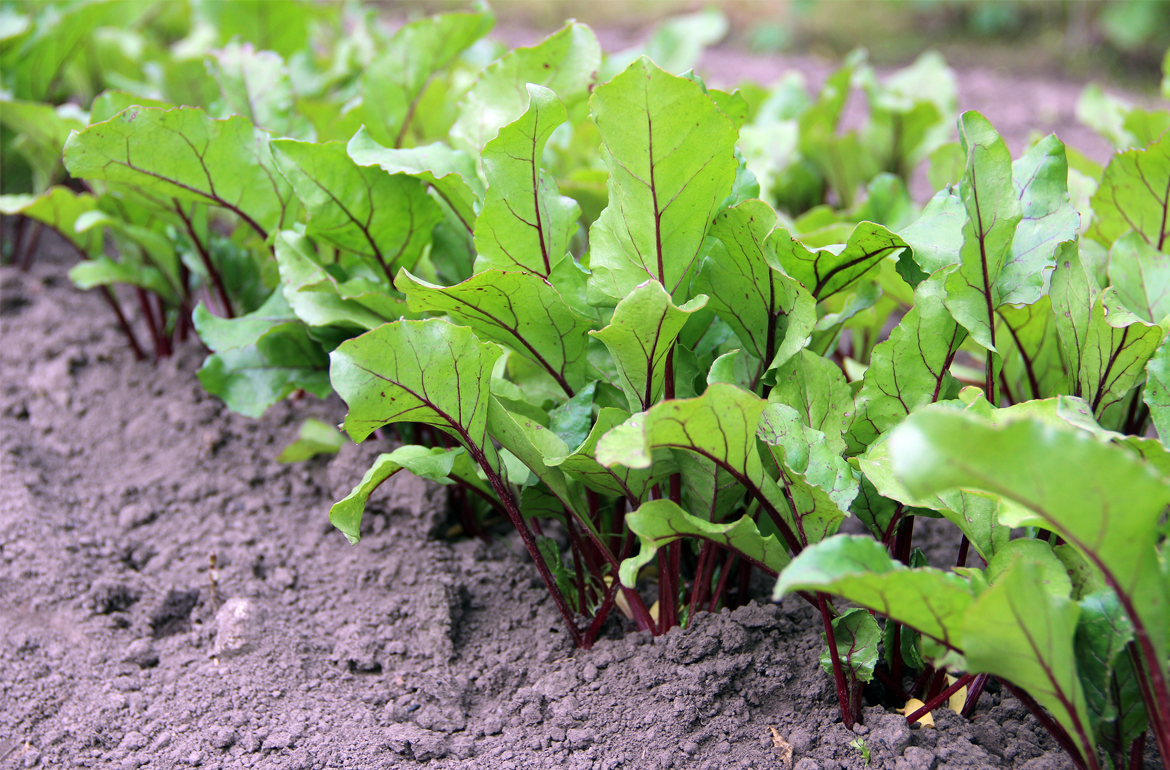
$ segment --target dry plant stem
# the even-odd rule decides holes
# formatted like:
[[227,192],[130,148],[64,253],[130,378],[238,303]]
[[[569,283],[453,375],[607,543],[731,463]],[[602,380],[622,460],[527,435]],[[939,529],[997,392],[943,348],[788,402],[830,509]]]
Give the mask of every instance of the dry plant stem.
[[1096,755],[1090,755],[1088,763],[1067,732],[1033,699],[1026,692],[1007,681],[1002,681],[1003,686],[1011,692],[1037,720],[1041,725],[1068,754],[1080,770],[1100,770]]
[[951,696],[970,683],[976,678],[973,674],[965,674],[954,683],[934,697],[929,700],[921,707],[906,717],[908,724],[913,724],[948,700]]
[[846,729],[852,730],[854,723],[850,700],[850,695],[843,671],[835,638],[832,627],[831,617],[823,593],[817,593],[818,604],[824,625],[834,676],[841,716]]

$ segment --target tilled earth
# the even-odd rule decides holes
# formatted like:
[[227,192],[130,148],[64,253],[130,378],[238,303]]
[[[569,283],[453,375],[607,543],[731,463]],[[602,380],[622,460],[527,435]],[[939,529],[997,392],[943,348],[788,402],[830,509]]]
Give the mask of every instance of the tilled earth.
[[[531,565],[511,541],[446,540],[448,505],[443,488],[400,474],[378,492],[362,543],[353,547],[327,523],[328,505],[357,481],[380,445],[349,446],[337,457],[284,466],[274,460],[307,416],[338,423],[345,410],[338,400],[283,402],[258,422],[228,413],[193,377],[204,353],[194,342],[160,365],[133,362],[98,295],[74,290],[64,276],[70,262],[56,240],[47,236],[31,272],[0,269],[0,768],[408,768],[742,768],[941,770],[991,767],[1054,770],[1072,765],[1015,699],[987,691],[972,723],[940,709],[935,728],[910,729],[898,713],[871,706],[859,731],[873,755],[867,766],[838,718],[832,682],[817,667],[821,641],[813,614],[803,603],[756,604],[697,619],[692,629],[655,640],[612,623],[592,651],[574,651]],[[723,80],[769,76],[766,61],[754,71],[727,52]],[[948,560],[941,540],[933,553]]]

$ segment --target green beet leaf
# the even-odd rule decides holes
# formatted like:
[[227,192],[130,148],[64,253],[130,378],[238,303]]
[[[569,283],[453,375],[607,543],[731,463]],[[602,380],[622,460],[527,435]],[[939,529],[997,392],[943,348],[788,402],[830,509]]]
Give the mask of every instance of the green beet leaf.
[[569,307],[549,282],[536,273],[493,270],[478,273],[465,281],[450,287],[438,286],[421,280],[404,270],[399,275],[395,286],[406,295],[410,311],[446,314],[459,323],[471,326],[482,339],[495,341],[505,345],[544,369],[570,398],[584,385],[587,360],[588,332],[593,326],[592,320],[579,314]]
[[1105,444],[1078,430],[1059,428],[1033,420],[1019,420],[999,429],[974,416],[931,409],[910,417],[889,439],[894,471],[917,495],[958,486],[990,491],[1017,503],[1025,513],[1003,523],[1018,527],[1025,522],[1054,531],[1092,563],[1119,597],[1133,609],[1129,616],[1137,635],[1148,640],[1142,656],[1158,661],[1164,672],[1168,613],[1166,589],[1155,548],[1157,527],[1163,510],[1170,501],[1170,483],[1122,447]]
[[269,134],[254,127],[247,119],[239,116],[216,121],[199,109],[183,107],[172,110],[132,107],[106,122],[93,125],[71,136],[64,146],[65,166],[73,176],[129,185],[164,200],[179,199],[221,207],[237,215],[264,239],[273,231],[293,222],[295,203],[290,186],[277,169],[272,156]]
[[876,346],[855,403],[852,422],[846,438],[851,452],[858,453],[917,408],[953,396],[958,384],[948,371],[959,348],[966,337],[966,330],[955,321],[945,307],[942,282],[946,280],[945,273],[939,273],[919,285],[915,292],[915,305],[891,333],[888,340]]
[[224,41],[237,36],[243,40],[250,41],[262,49],[274,50],[283,56],[288,57],[306,47],[309,41],[309,23],[314,13],[313,5],[302,0],[199,0],[196,7],[200,17],[210,23]]
[[992,674],[1023,688],[1052,714],[1071,736],[1083,755],[1090,755],[1095,749],[1084,693],[1077,671],[1073,641],[1079,614],[1079,605],[1066,597],[1057,596],[1045,589],[1040,566],[1023,557],[978,598],[966,614],[962,636],[962,645],[970,670]]
[[1042,399],[1067,392],[1067,377],[1060,354],[1060,339],[1050,297],[1044,296],[1033,304],[1020,306],[1004,305],[996,308],[997,346],[1001,353],[1003,385],[1006,389],[1005,395],[1014,403],[1035,399]]
[[[882,638],[882,630],[867,609],[856,608],[845,611],[831,622],[840,663],[846,674],[852,681],[867,682],[872,680],[879,656],[878,648]],[[827,647],[821,652],[820,665],[825,672],[831,675],[834,671],[833,662]],[[827,644],[827,636],[822,632],[822,641]]]
[[774,236],[784,237],[784,231],[775,231],[776,215],[769,205],[759,200],[748,200],[720,213],[713,222],[710,234],[721,243],[704,260],[692,290],[709,295],[709,305],[734,331],[749,352],[760,361],[765,371],[784,364],[804,346],[816,322],[815,300],[799,283],[770,265],[766,254],[775,255]]
[[1163,339],[1163,329],[1159,326],[1145,323],[1127,310],[1119,300],[1116,289],[1111,287],[1100,294],[1093,303],[1089,319],[1085,343],[1080,352],[1077,394],[1087,401],[1097,419],[1101,420],[1107,409],[1121,402],[1133,386],[1139,383],[1146,364],[1156,351]]
[[698,264],[706,233],[722,201],[731,193],[738,163],[734,153],[736,127],[697,82],[670,75],[643,56],[609,82],[596,88],[590,100],[593,117],[603,142],[602,156],[609,170],[609,204],[590,230],[590,257],[589,302],[598,305],[615,305],[648,279],[661,283],[676,302],[685,301],[690,280]]
[[317,144],[279,138],[271,143],[279,169],[291,183],[308,214],[307,234],[324,239],[341,248],[365,257],[391,281],[399,268],[413,268],[430,240],[431,230],[441,217],[439,206],[428,194],[423,182],[403,174],[390,175],[380,169],[359,166],[350,159],[344,143]]
[[946,187],[935,194],[915,221],[899,232],[912,251],[912,258],[928,275],[942,268],[961,263],[961,251],[964,243],[963,227],[967,219],[966,206],[956,187]]
[[1108,271],[1110,282],[1124,306],[1145,321],[1159,325],[1170,313],[1170,256],[1159,251],[1148,243],[1138,231],[1130,231],[1116,240],[1110,250]]
[[999,285],[1005,281],[1018,284],[1028,279],[1027,271],[1011,264],[1013,238],[1022,216],[1022,209],[1013,181],[1011,157],[1006,145],[987,120],[977,113],[968,112],[960,119],[960,137],[967,156],[967,169],[959,189],[969,218],[963,228],[963,241],[958,269],[949,274],[946,283],[946,307],[977,343],[991,351],[997,350],[993,334],[994,310],[1004,299]]
[[776,266],[802,283],[818,302],[848,288],[878,266],[882,260],[905,249],[907,244],[901,237],[872,222],[862,222],[855,227],[843,249],[827,248],[810,251],[795,238],[775,237],[775,253]]
[[459,54],[489,32],[494,24],[494,16],[486,9],[440,14],[409,23],[398,29],[385,50],[366,67],[358,83],[363,101],[364,124],[373,139],[384,146],[398,148],[416,143],[409,141],[411,127],[419,111],[419,103],[438,73],[450,66]]
[[509,52],[485,68],[460,103],[458,117],[450,132],[452,144],[477,156],[483,153],[487,145],[503,127],[519,119],[529,106],[530,98],[526,90],[527,84],[534,84],[553,91],[574,118],[578,119],[597,75],[601,62],[601,48],[592,30],[584,24],[571,23],[531,47],[520,47]]
[[775,383],[768,397],[769,402],[784,404],[799,412],[801,423],[822,433],[826,444],[834,454],[844,453],[846,445],[842,435],[847,426],[847,418],[853,406],[852,393],[840,368],[830,360],[803,349],[785,364],[776,370]]
[[655,281],[647,281],[632,290],[616,307],[609,326],[589,333],[601,341],[610,352],[618,375],[617,385],[625,393],[631,411],[643,411],[650,408],[661,396],[664,391],[667,359],[672,355],[674,343],[690,315],[703,307],[707,298],[701,295],[681,306],[676,306],[661,284]]
[[308,419],[303,422],[298,431],[297,439],[284,448],[277,458],[278,463],[293,463],[307,460],[321,454],[337,454],[347,440],[336,427],[314,419]]
[[554,265],[566,256],[569,240],[577,227],[580,209],[574,200],[560,195],[555,179],[539,167],[544,147],[553,130],[565,121],[567,115],[564,106],[551,89],[529,84],[527,88],[529,98],[528,109],[514,122],[500,129],[499,133],[483,150],[482,162],[488,185],[483,207],[475,223],[475,244],[478,255],[475,266],[477,272],[490,269],[530,271],[546,278],[551,275]]
[[1170,232],[1170,220],[1167,216],[1170,197],[1166,181],[1170,179],[1170,133],[1143,149],[1132,149],[1114,156],[1106,169],[1100,185],[1091,202],[1095,218],[1089,232],[1089,236],[1108,247],[1129,230],[1134,230],[1151,246],[1161,251]]
[[311,124],[295,111],[295,97],[285,64],[281,56],[273,51],[256,51],[251,44],[232,41],[221,50],[210,53],[207,58],[208,69],[219,85],[221,97],[219,117],[244,114],[256,126],[278,135],[310,140],[315,138]]
[[361,480],[347,496],[333,505],[330,511],[330,522],[345,535],[351,544],[356,544],[360,539],[361,522],[367,501],[380,485],[403,469],[420,477],[437,481],[446,479],[452,472],[457,456],[463,453],[462,449],[431,448],[414,445],[398,447],[394,452],[380,454]]
[[601,409],[586,439],[576,447],[572,453],[562,458],[551,457],[548,462],[581,481],[589,488],[608,495],[625,497],[630,505],[636,505],[648,496],[652,486],[678,470],[675,462],[668,450],[659,450],[653,453],[651,465],[647,468],[632,468],[619,464],[607,467],[596,460],[595,451],[598,443],[609,431],[625,422],[630,416],[630,412],[610,407]]
[[479,201],[483,198],[484,188],[476,171],[474,160],[465,152],[453,149],[439,142],[424,146],[406,149],[389,149],[377,143],[363,126],[348,142],[347,151],[353,161],[360,166],[378,166],[390,174],[407,174],[417,178],[429,186],[448,206],[468,233],[472,233]]
[[77,193],[63,186],[56,186],[37,196],[22,194],[0,196],[0,213],[8,216],[23,215],[54,229],[84,258],[96,258],[102,254],[102,228],[77,230],[77,224],[86,215],[90,215],[98,210],[98,201],[93,195],[86,193]]
[[1147,381],[1143,393],[1143,399],[1150,411],[1151,419],[1164,446],[1170,449],[1170,340],[1166,340],[1158,349],[1146,365]]
[[1133,639],[1133,629],[1115,593],[1107,590],[1087,595],[1079,601],[1080,614],[1074,640],[1077,668],[1097,741],[1112,742],[1117,734],[1118,720],[1122,720],[1123,750],[1137,735],[1124,727],[1133,727],[1134,721],[1140,725],[1138,732],[1145,729],[1146,715],[1126,647]]
[[631,530],[638,536],[641,544],[640,552],[621,563],[620,578],[623,586],[634,587],[640,569],[651,561],[659,548],[683,538],[692,538],[714,543],[739,554],[751,563],[772,574],[777,574],[790,563],[787,547],[773,535],[763,536],[750,516],[745,516],[733,523],[711,523],[688,513],[671,501],[663,499],[645,503],[625,518]]
[[820,591],[835,594],[919,631],[952,647],[960,648],[964,616],[976,596],[970,584],[960,576],[931,568],[910,569],[892,559],[880,543],[868,537],[837,535],[803,550],[781,574],[774,590],[774,599],[778,600],[788,594],[799,590]]
[[68,104],[57,107],[37,102],[16,100],[0,96],[0,125],[19,135],[13,143],[31,167],[33,175],[33,191],[41,192],[63,176],[60,169],[62,147],[72,130],[81,130],[87,124],[87,116],[76,105]]

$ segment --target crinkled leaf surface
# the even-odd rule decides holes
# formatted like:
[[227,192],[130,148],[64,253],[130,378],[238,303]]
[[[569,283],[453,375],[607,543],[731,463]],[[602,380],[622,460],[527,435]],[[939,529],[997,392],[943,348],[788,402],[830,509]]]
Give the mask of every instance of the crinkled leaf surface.
[[279,138],[271,143],[279,169],[291,183],[309,215],[306,232],[367,258],[390,279],[400,267],[412,268],[430,241],[431,230],[441,217],[440,206],[428,195],[423,182],[404,174],[388,174],[381,169],[359,166],[350,159],[345,144],[338,142],[319,144]]
[[638,554],[625,560],[621,565],[620,576],[623,585],[634,586],[640,569],[654,558],[658,548],[682,538],[691,538],[711,542],[738,553],[754,564],[773,574],[779,573],[791,562],[786,546],[773,535],[763,536],[749,515],[731,523],[711,523],[688,513],[670,500],[663,499],[645,503],[625,518],[631,529],[639,538],[642,546]]
[[1170,314],[1170,255],[1161,252],[1149,244],[1141,234],[1131,230],[1116,240],[1110,250],[1108,273],[1111,285],[1126,308],[1147,322],[1159,324]]
[[438,72],[449,66],[459,54],[489,32],[494,24],[494,16],[488,11],[475,10],[439,14],[406,24],[397,31],[385,50],[366,67],[359,82],[363,100],[364,123],[372,138],[382,145],[399,148],[405,143],[420,100]]
[[689,281],[697,265],[706,233],[722,201],[730,194],[738,163],[734,155],[735,126],[697,82],[668,74],[644,56],[611,81],[596,88],[590,100],[593,117],[603,142],[602,156],[609,169],[609,204],[591,228],[589,302],[598,305],[615,305],[648,279],[659,281],[676,301],[685,301]]
[[802,423],[823,433],[828,446],[835,454],[840,454],[846,449],[842,434],[847,426],[847,417],[853,407],[853,395],[840,368],[830,360],[803,349],[785,364],[776,370],[775,383],[768,397],[769,402],[784,404],[793,408],[800,414]]
[[469,233],[473,230],[477,205],[485,192],[476,170],[474,160],[465,152],[453,149],[439,142],[424,146],[406,149],[391,149],[378,144],[363,126],[347,143],[347,152],[358,166],[378,166],[390,174],[406,174],[416,177],[428,185],[446,202]]
[[595,80],[601,63],[601,48],[592,30],[584,24],[571,23],[533,46],[513,49],[484,69],[459,105],[459,115],[450,133],[453,145],[476,155],[480,155],[501,128],[516,121],[529,107],[529,97],[524,86],[534,84],[552,90],[574,117],[584,103]]
[[772,240],[777,215],[769,205],[759,200],[748,200],[720,213],[713,222],[710,233],[719,242],[705,258],[692,290],[709,295],[708,304],[735,332],[748,351],[769,369],[783,364],[804,346],[816,323],[815,300],[799,283],[770,265],[765,253],[775,252]]
[[406,271],[400,273],[396,282],[397,288],[406,294],[409,308],[414,312],[446,313],[457,321],[471,326],[482,339],[500,342],[542,367],[558,382],[568,398],[584,385],[589,334],[594,322],[572,310],[548,281],[535,273],[491,270],[479,273],[452,287],[439,286],[420,280]]
[[891,333],[889,339],[875,347],[853,410],[853,418],[846,440],[852,452],[859,452],[917,408],[952,396],[958,385],[949,372],[950,365],[966,335],[965,329],[956,323],[945,307],[942,283],[946,273],[940,273],[920,284],[915,292],[915,305]]
[[1013,239],[1022,215],[1022,207],[1013,180],[1011,157],[1005,143],[987,120],[977,113],[968,112],[960,119],[960,137],[967,156],[967,169],[959,189],[969,218],[963,228],[963,242],[958,269],[950,273],[946,283],[946,306],[953,316],[971,335],[974,340],[989,350],[996,350],[993,328],[995,307],[1003,302],[1000,282],[1018,285],[1028,279],[1028,267],[1014,265],[1011,260]]
[[93,125],[71,136],[64,146],[65,166],[74,177],[126,184],[165,199],[173,198],[222,207],[238,215],[262,237],[292,221],[294,211],[292,188],[275,166],[270,147],[270,134],[254,127],[246,118],[239,116],[215,121],[200,109],[184,107],[171,110],[131,107],[108,121]]
[[610,323],[605,328],[589,333],[603,342],[610,352],[618,373],[618,385],[626,395],[631,410],[642,411],[654,404],[663,393],[666,362],[678,335],[687,321],[688,316],[704,306],[707,297],[700,295],[680,307],[676,306],[661,284],[655,281],[646,281],[617,304]]
[[1144,149],[1132,149],[1114,156],[1106,169],[1100,185],[1091,202],[1095,220],[1088,234],[1107,247],[1129,230],[1137,231],[1154,248],[1162,250],[1170,231],[1170,219],[1167,215],[1170,200],[1170,133]]
[[969,583],[958,575],[931,568],[910,569],[892,559],[878,541],[864,536],[837,535],[802,551],[781,574],[774,591],[774,600],[799,590],[821,591],[838,595],[956,648],[961,647],[963,617],[974,599],[974,592]]
[[527,90],[529,98],[528,109],[514,122],[500,129],[499,133],[483,150],[482,162],[488,185],[483,208],[475,222],[476,272],[491,269],[531,271],[547,278],[556,263],[566,256],[569,240],[576,229],[580,208],[573,199],[560,195],[555,179],[540,168],[541,157],[550,133],[566,119],[566,109],[551,89],[529,83]]

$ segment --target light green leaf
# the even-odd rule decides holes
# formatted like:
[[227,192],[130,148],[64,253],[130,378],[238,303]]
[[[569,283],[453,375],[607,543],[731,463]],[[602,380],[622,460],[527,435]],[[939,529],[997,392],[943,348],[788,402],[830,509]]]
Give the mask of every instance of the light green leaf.
[[860,452],[912,411],[922,406],[952,397],[957,389],[957,383],[948,371],[956,353],[966,336],[966,331],[956,323],[944,306],[942,285],[946,273],[939,273],[918,285],[915,294],[915,305],[891,333],[889,339],[875,347],[860,391],[856,397],[852,421],[846,440],[852,453]]
[[86,116],[74,105],[54,106],[37,102],[15,100],[0,96],[0,125],[19,135],[12,141],[11,148],[19,153],[28,163],[33,172],[33,192],[42,192],[55,181],[60,181],[64,175],[61,171],[61,150],[71,131],[83,129],[86,124]]
[[294,463],[310,459],[320,454],[337,454],[347,440],[337,428],[315,419],[306,419],[299,428],[297,439],[288,445],[277,457],[277,461],[283,463]]
[[288,57],[306,47],[309,41],[309,31],[308,24],[314,11],[313,5],[302,0],[197,0],[193,5],[198,17],[209,22],[225,41],[237,36],[242,40],[251,42],[260,48],[274,50],[283,56]]
[[1150,410],[1151,419],[1164,447],[1170,448],[1170,338],[1158,348],[1146,365],[1147,379],[1146,386],[1143,390],[1143,400]]
[[400,268],[412,269],[430,240],[431,230],[441,217],[440,207],[427,193],[423,182],[402,174],[390,175],[380,169],[359,166],[348,157],[345,144],[338,142],[316,144],[288,139],[272,141],[273,152],[280,170],[291,183],[310,217],[305,232],[369,259],[373,268],[384,272],[389,281]]
[[93,195],[86,193],[77,193],[63,186],[56,186],[37,196],[29,195],[0,195],[0,213],[10,216],[21,214],[54,229],[82,254],[89,259],[102,255],[102,228],[97,228],[78,231],[76,225],[83,216],[97,210],[98,202]]
[[[114,89],[110,89],[95,97],[90,107],[90,124],[105,122],[124,110],[134,106],[167,109],[173,109],[176,105],[156,99],[152,99]],[[59,144],[63,145],[64,141]]]
[[1031,399],[1041,399],[1067,392],[1067,378],[1060,356],[1060,340],[1050,298],[1046,295],[1033,304],[1020,306],[1002,305],[996,309],[997,344],[1002,356],[1002,374],[1011,402],[1017,403]]
[[659,282],[647,280],[617,304],[610,325],[589,333],[603,342],[610,352],[617,369],[619,384],[626,396],[631,410],[644,411],[657,401],[663,392],[666,361],[672,350],[675,340],[685,324],[688,316],[705,306],[707,297],[700,295],[678,308]]
[[1065,367],[1068,377],[1068,392],[1081,393],[1079,373],[1081,369],[1082,350],[1086,348],[1091,311],[1100,289],[1080,261],[1077,241],[1068,241],[1057,248],[1057,265],[1053,275],[1049,294],[1064,357]]
[[776,215],[769,205],[759,200],[749,200],[720,213],[713,222],[710,235],[720,241],[704,260],[692,288],[709,296],[709,305],[734,331],[749,352],[761,361],[765,370],[784,364],[804,346],[816,322],[815,302],[810,294],[797,282],[769,264],[768,256],[774,253],[773,233],[784,238],[785,232],[774,230]]
[[139,287],[153,292],[166,299],[172,299],[175,293],[162,271],[152,266],[134,263],[128,260],[116,261],[104,256],[78,263],[69,270],[69,278],[79,289],[86,290],[100,286],[108,286],[122,284]]
[[872,222],[861,222],[853,230],[845,247],[840,250],[830,247],[810,252],[796,239],[779,234],[774,237],[776,266],[795,278],[808,288],[817,303],[849,287],[879,265],[882,260],[897,253],[908,245],[901,237]]
[[601,48],[592,30],[584,24],[570,23],[532,47],[521,47],[512,50],[485,68],[459,105],[459,115],[450,133],[452,144],[477,156],[484,152],[487,145],[504,126],[514,123],[529,108],[531,88],[526,94],[526,85],[533,84],[552,90],[574,118],[578,118],[601,65]]
[[363,126],[348,142],[347,151],[353,161],[360,166],[379,166],[389,174],[406,174],[416,177],[435,191],[452,210],[468,233],[472,232],[478,204],[483,196],[484,188],[476,171],[474,160],[467,154],[438,142],[426,146],[407,149],[389,149],[377,143]]
[[359,87],[363,100],[364,123],[372,138],[380,144],[397,149],[408,144],[409,132],[416,115],[420,101],[437,74],[448,67],[458,55],[490,31],[494,23],[494,16],[486,9],[440,14],[409,23],[399,28],[384,51],[365,68],[359,81]]
[[912,250],[912,258],[928,275],[942,268],[962,263],[960,253],[964,242],[963,227],[968,218],[966,208],[957,188],[947,187],[936,193],[927,204],[919,218],[899,233]]
[[1147,322],[1158,324],[1170,314],[1170,256],[1159,251],[1149,244],[1141,234],[1135,231],[1130,231],[1116,240],[1110,250],[1108,271],[1110,282],[1124,306]]
[[603,142],[602,156],[610,172],[608,184],[609,204],[590,230],[590,258],[589,301],[596,305],[615,305],[649,278],[661,283],[676,301],[685,300],[689,282],[698,262],[707,230],[720,205],[730,193],[738,164],[734,152],[736,133],[732,120],[722,113],[700,85],[688,79],[671,76],[643,56],[607,84],[597,87],[589,103]]
[[1087,401],[1099,421],[1106,409],[1124,399],[1132,387],[1140,383],[1147,361],[1152,357],[1162,341],[1164,333],[1160,326],[1145,323],[1126,309],[1119,300],[1116,289],[1110,287],[1100,294],[1092,305],[1084,347],[1080,351],[1079,387],[1076,393]]
[[774,601],[798,590],[820,591],[835,594],[919,631],[952,647],[961,648],[963,618],[974,599],[974,592],[969,583],[958,575],[931,568],[910,569],[890,558],[885,548],[876,540],[863,536],[837,535],[802,551],[780,575],[773,594]]
[[451,474],[456,458],[465,450],[457,449],[431,448],[414,445],[398,447],[394,452],[380,454],[348,496],[333,505],[330,510],[330,522],[345,535],[351,544],[356,544],[360,539],[361,520],[368,499],[381,484],[400,471],[406,470],[420,477],[436,481],[445,479]]
[[670,500],[663,499],[645,503],[632,513],[627,514],[626,521],[630,528],[639,538],[641,544],[640,553],[621,562],[620,577],[623,586],[634,587],[640,569],[651,561],[660,547],[683,538],[691,538],[711,542],[740,554],[750,562],[772,574],[780,573],[790,562],[786,546],[773,535],[763,536],[750,516],[745,516],[732,523],[712,523],[691,515]]
[[961,644],[971,670],[1002,677],[1025,690],[1050,712],[1067,731],[1085,756],[1095,751],[1084,695],[1077,673],[1073,643],[1079,612],[1078,604],[1065,597],[1059,597],[1045,589],[1039,565],[1023,558],[997,582],[979,596],[966,615]]
[[1170,230],[1170,219],[1167,214],[1170,198],[1167,182],[1170,178],[1170,133],[1144,149],[1132,149],[1114,156],[1107,167],[1100,185],[1091,202],[1095,220],[1088,235],[1107,247],[1130,229],[1137,231],[1155,249],[1162,250]]
[[826,444],[834,454],[842,454],[846,446],[842,436],[847,426],[846,420],[853,407],[852,393],[840,368],[830,360],[803,349],[775,372],[776,381],[768,397],[769,402],[785,404],[799,412],[802,424],[823,433]]
[[464,446],[478,465],[494,460],[494,451],[486,433],[491,372],[500,352],[498,347],[480,342],[470,329],[436,319],[422,321],[400,321],[387,324],[343,343],[331,353],[330,377],[333,387],[349,407],[344,427],[355,442],[361,442],[378,427],[395,422],[415,422],[429,424],[448,433]]
[[[872,680],[878,657],[878,646],[882,639],[882,632],[873,616],[866,609],[855,608],[845,611],[832,621],[839,662],[848,677],[859,682],[868,682]],[[822,652],[820,659],[822,670],[829,674],[834,674],[834,665],[827,646]],[[827,645],[827,636],[822,632],[822,641]]]
[[256,51],[251,44],[234,41],[207,55],[207,65],[209,72],[219,85],[222,101],[219,117],[244,115],[256,126],[280,135],[313,141],[315,133],[307,120],[295,111],[295,97],[285,64],[281,56],[273,51]]
[[638,469],[620,465],[608,467],[599,463],[595,458],[595,448],[604,435],[627,420],[631,415],[623,410],[607,407],[601,409],[585,441],[578,446],[573,453],[563,458],[549,458],[548,463],[580,479],[587,487],[605,494],[625,497],[633,504],[646,498],[652,486],[679,469],[668,450],[658,450],[653,453],[651,464],[648,468]]
[[274,290],[261,307],[251,313],[232,319],[215,316],[201,302],[193,312],[193,321],[202,342],[215,353],[253,345],[272,328],[296,321],[297,317],[287,303],[282,292]]
[[[1115,593],[1111,591],[1100,591],[1084,597],[1079,603],[1081,611],[1075,636],[1075,648],[1077,669],[1085,695],[1086,705],[1098,740],[1105,738],[1107,729],[1111,734],[1119,714],[1119,690],[1114,689],[1115,678],[1130,661],[1124,649],[1133,639],[1133,629]],[[1138,691],[1135,703],[1126,703],[1126,711],[1138,710],[1145,716]]]
[[1099,568],[1109,585],[1136,611],[1130,618],[1136,628],[1144,626],[1158,661],[1166,661],[1167,598],[1155,548],[1157,526],[1165,506],[1170,503],[1170,484],[1124,448],[1103,443],[1084,432],[1029,420],[1014,421],[999,429],[975,417],[957,412],[928,410],[910,417],[889,439],[894,471],[916,495],[956,487],[982,489],[1010,499],[1029,513],[1015,519],[1014,525],[1033,524],[1052,530]]
[[532,84],[527,86],[529,107],[518,120],[500,129],[499,134],[484,147],[482,161],[488,186],[483,208],[475,224],[475,243],[478,254],[474,270],[526,270],[548,278],[555,264],[566,256],[569,241],[576,229],[580,208],[573,199],[561,196],[554,178],[539,167],[544,147],[552,131],[566,119],[565,108],[552,90]]
[[479,273],[454,286],[444,287],[422,281],[405,270],[399,273],[395,286],[407,296],[408,308],[414,312],[446,313],[458,322],[471,326],[481,338],[501,343],[533,361],[557,381],[568,398],[585,384],[586,356],[592,321],[572,310],[549,282],[540,276],[529,272],[507,272],[495,270]]
[[64,146],[65,166],[74,177],[126,184],[158,197],[193,201],[227,209],[241,218],[264,239],[274,230],[291,223],[294,211],[292,189],[274,165],[268,133],[254,127],[247,119],[239,116],[216,121],[199,109],[184,107],[171,110],[132,107],[106,122],[93,125],[71,136]]
[[968,216],[964,229],[959,268],[950,273],[946,283],[946,307],[977,343],[991,351],[997,351],[994,335],[994,308],[1003,303],[1001,282],[1021,283],[1031,278],[1027,266],[1015,266],[1011,261],[1013,238],[1023,213],[1013,179],[1010,153],[1006,145],[987,120],[977,113],[968,112],[960,119],[960,137],[967,155],[967,168],[960,190]]

